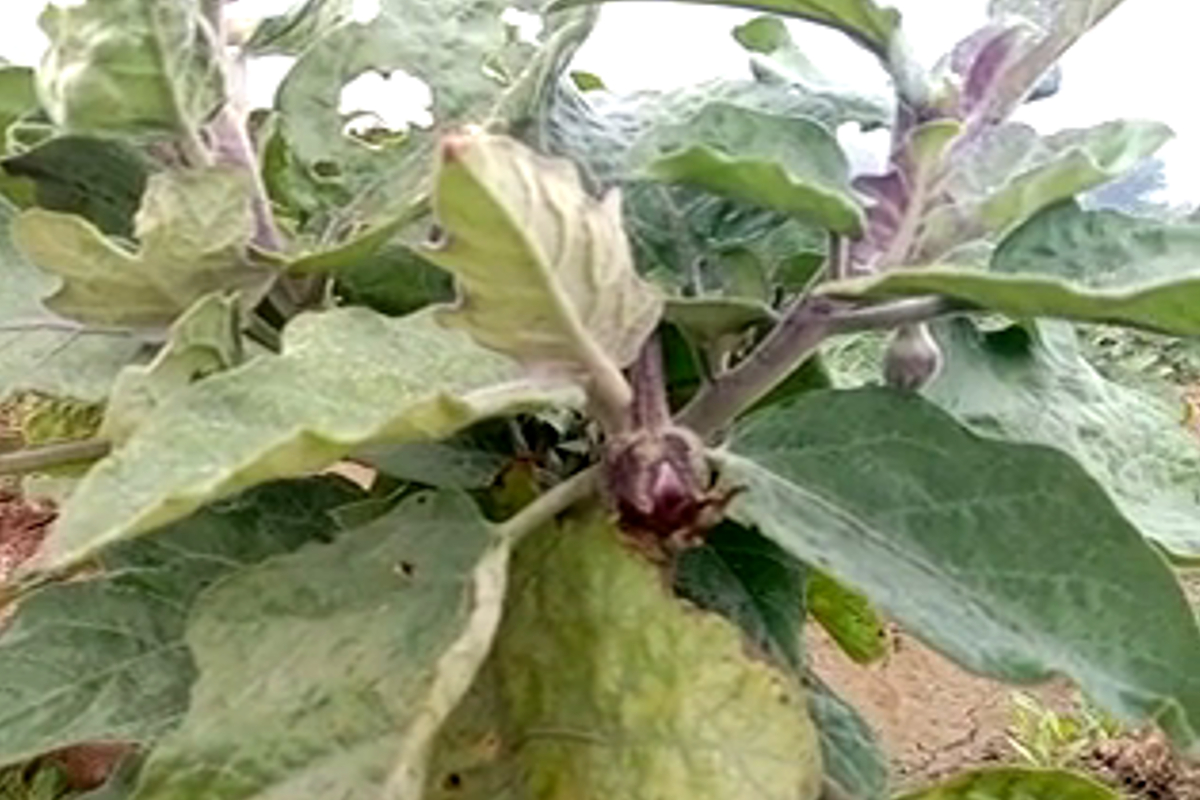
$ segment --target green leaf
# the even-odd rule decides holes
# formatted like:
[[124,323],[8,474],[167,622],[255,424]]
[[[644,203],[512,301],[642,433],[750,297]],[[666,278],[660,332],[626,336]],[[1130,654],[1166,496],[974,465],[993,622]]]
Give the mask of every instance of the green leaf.
[[836,84],[815,67],[793,40],[783,21],[773,16],[759,16],[735,28],[733,34],[738,43],[751,53],[751,70],[760,82],[776,82],[800,87],[845,106],[866,119],[877,118],[880,125],[888,124],[894,111],[892,102],[855,93]]
[[[382,0],[379,13],[370,23],[346,23],[327,32],[303,53],[278,90],[276,106],[281,113],[281,133],[299,164],[318,175],[322,192],[333,190],[353,199],[347,204],[343,199],[331,225],[360,221],[375,222],[403,212],[427,192],[434,145],[442,131],[484,120],[501,96],[517,79],[515,71],[532,59],[535,49],[513,39],[500,15],[511,5],[507,0]],[[409,127],[400,139],[380,147],[371,147],[343,132],[348,120],[339,109],[342,88],[358,76],[372,71],[386,76],[400,71],[421,80],[431,89],[433,125],[429,128]]]
[[[840,30],[857,42],[882,57],[886,57],[900,25],[900,14],[892,8],[881,7],[871,0],[689,0],[697,4],[718,5],[752,9],[801,18]],[[603,0],[557,0],[548,7],[551,11]]]
[[54,138],[32,150],[3,160],[3,169],[8,175],[27,178],[34,182],[36,204],[45,209],[78,215],[92,222],[103,233],[127,238],[134,235],[133,220],[146,187],[149,165],[146,159],[137,149],[122,141],[81,136],[63,136]]
[[451,276],[419,256],[405,238],[404,229],[414,223],[413,214],[401,217],[331,249],[315,252],[296,259],[288,269],[295,274],[328,274],[336,279],[338,293],[346,303],[366,305],[385,314],[400,316],[434,303],[451,301],[455,295]]
[[871,664],[883,658],[887,653],[885,624],[865,596],[817,570],[810,570],[806,584],[806,600],[808,612],[833,639],[850,659],[859,664]]
[[943,295],[969,308],[995,311],[1016,319],[1055,317],[1083,322],[1106,323],[1183,336],[1200,336],[1200,276],[1118,289],[1088,289],[1053,278],[1027,274],[1000,274],[940,267],[902,269],[871,277],[834,282],[822,285],[821,291],[832,296],[878,300],[911,296]]
[[702,608],[719,613],[736,623],[755,648],[772,658],[776,664],[787,667],[799,673],[803,668],[801,632],[804,624],[806,568],[773,542],[755,531],[725,520],[706,534],[703,545],[683,551],[674,566],[674,591]]
[[204,595],[192,615],[186,636],[199,672],[185,720],[152,753],[142,774],[136,800],[207,798],[376,798],[390,784],[389,796],[416,797],[403,789],[412,778],[402,768],[417,763],[443,721],[465,693],[489,649],[499,619],[506,581],[508,545],[495,535],[465,494],[449,493],[416,495],[385,516],[328,544],[314,544],[239,573]]
[[906,794],[898,800],[1120,800],[1121,795],[1082,775],[1064,771],[1046,771],[1024,768],[1009,767],[994,769],[988,769],[961,774],[937,786]]
[[1120,120],[1103,124],[1090,129],[1065,131],[1048,138],[1046,143],[1052,153],[1045,161],[1017,174],[987,196],[982,202],[979,210],[980,218],[989,231],[1004,231],[1025,220],[1041,209],[1118,177],[1155,152],[1173,136],[1171,129],[1162,123]]
[[0,631],[0,667],[5,677],[0,687],[0,764],[16,763],[62,746],[100,740],[152,742],[175,725],[186,708],[195,668],[183,638],[189,612],[199,593],[219,579],[335,532],[328,511],[363,494],[343,479],[320,477],[268,485],[208,508],[138,541],[120,544],[102,555],[99,573],[84,579],[50,586],[21,601],[9,623]]
[[1200,512],[1200,458],[1193,435],[1181,425],[1179,408],[1162,399],[1108,382],[1089,365],[1080,352],[1075,333],[1069,325],[1044,323],[1034,328],[1015,326],[992,332],[982,331],[965,319],[940,325],[935,333],[947,360],[942,375],[926,390],[930,399],[984,436],[1053,446],[1073,456],[1104,486],[1125,515],[1138,526],[1142,533],[1175,555],[1200,559],[1200,541],[1194,521]]
[[353,9],[353,0],[302,0],[282,14],[266,17],[259,22],[242,48],[246,53],[254,56],[273,55],[283,55],[298,56],[321,36],[349,19]]
[[353,458],[395,479],[439,488],[474,489],[490,485],[514,457],[515,445],[511,432],[513,425],[510,419],[495,419],[483,421],[442,441],[421,441],[395,445],[375,445],[356,451]]
[[55,279],[39,270],[25,259],[12,241],[12,224],[17,212],[5,199],[0,198],[0,281],[4,288],[0,295],[0,402],[21,391],[35,391],[49,395],[97,402],[105,397],[121,368],[144,355],[144,344],[128,332],[80,328],[48,315],[39,298],[54,289]]
[[439,314],[445,323],[467,330],[479,343],[529,364],[576,374],[600,375],[631,363],[659,319],[662,303],[656,292],[636,274],[622,224],[618,191],[598,202],[583,189],[574,163],[540,156],[510,138],[480,134],[450,137],[443,141],[434,197],[435,214],[442,229],[441,240],[422,249],[427,258],[455,274],[461,297],[458,305]]
[[841,793],[830,796],[851,798],[855,800],[885,800],[888,796],[889,770],[888,762],[872,730],[853,707],[837,695],[810,671],[806,675],[806,685],[809,691],[809,711],[819,734],[826,783],[831,784]]
[[71,564],[116,541],[145,532],[187,514],[206,503],[268,480],[309,473],[329,465],[348,453],[369,443],[440,439],[484,417],[576,398],[575,393],[541,384],[520,383],[493,385],[514,377],[512,364],[472,345],[463,335],[441,329],[427,313],[392,320],[360,308],[299,315],[284,330],[282,355],[262,357],[183,389],[144,420],[126,444],[95,466],[82,481],[44,545],[35,566],[52,569]]
[[106,406],[100,436],[118,445],[128,439],[140,424],[173,395],[195,382],[217,372],[233,368],[244,360],[237,300],[231,295],[212,294],[201,298],[172,325],[168,340],[148,365],[129,365],[118,376]]
[[670,595],[658,570],[623,542],[605,512],[594,509],[525,539],[514,556],[510,593],[495,647],[471,692],[443,729],[433,756],[425,798],[579,800],[639,797],[738,798],[815,798],[821,775],[816,736],[805,710],[802,690],[792,678],[763,662],[747,657],[740,632],[722,617],[690,608]]
[[193,137],[224,100],[224,78],[221,68],[221,44],[202,16],[198,0],[164,3],[153,0],[90,0],[70,7],[49,5],[40,18],[40,26],[51,41],[38,73],[39,92],[43,105],[55,124],[70,133],[125,134],[180,134]]
[[694,342],[702,345],[714,344],[725,337],[736,336],[752,328],[769,328],[777,321],[778,316],[773,309],[763,303],[735,298],[672,298],[666,301],[663,318],[676,326]]
[[1069,456],[1050,448],[981,439],[919,396],[869,388],[850,392],[815,392],[757,414],[735,428],[731,454],[724,456],[726,479],[747,489],[730,506],[735,519],[754,526],[789,552],[863,592],[890,617],[971,671],[1019,684],[1040,682],[1057,673],[1071,677],[1087,695],[1126,720],[1155,719],[1182,747],[1194,746],[1200,731],[1200,629],[1171,572],[1095,481]]
[[1113,210],[1084,211],[1076,202],[1066,202],[1047,208],[1003,239],[991,258],[991,270],[1000,273],[1051,275],[1092,287],[1121,288],[1159,281],[1200,275],[1200,225],[1180,222],[1167,222],[1125,215]]
[[570,72],[570,78],[576,87],[583,92],[603,90],[607,88],[603,81],[599,76],[589,72],[580,70],[574,70]]
[[639,143],[633,161],[645,164],[648,175],[663,180],[686,183],[805,220],[837,232],[855,235],[861,232],[864,216],[849,187],[849,165],[834,136],[822,125],[811,120],[761,113],[725,103],[712,103],[678,126],[661,125]]
[[45,301],[54,312],[97,325],[166,326],[202,296],[216,290],[243,289],[243,303],[252,307],[274,276],[274,271],[254,262],[247,248],[254,234],[251,177],[239,170],[220,167],[192,171],[159,173],[150,178],[134,225],[142,247],[133,253],[103,235],[95,226],[72,214],[33,209],[21,213],[13,223],[14,241],[32,263],[64,279],[60,288]]

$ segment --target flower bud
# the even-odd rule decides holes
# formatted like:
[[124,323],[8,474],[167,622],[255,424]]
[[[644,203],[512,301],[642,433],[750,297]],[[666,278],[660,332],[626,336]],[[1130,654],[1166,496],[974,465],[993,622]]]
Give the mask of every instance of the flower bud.
[[940,370],[943,359],[940,348],[925,324],[903,326],[896,330],[886,352],[883,369],[886,385],[906,391],[918,391],[930,382]]

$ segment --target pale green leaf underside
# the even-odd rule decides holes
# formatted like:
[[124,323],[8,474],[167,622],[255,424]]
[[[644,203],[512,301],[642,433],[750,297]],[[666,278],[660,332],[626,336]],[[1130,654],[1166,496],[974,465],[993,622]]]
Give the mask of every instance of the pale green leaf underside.
[[89,0],[81,5],[47,7],[39,21],[51,44],[38,73],[41,102],[55,123],[68,131],[116,134],[181,133],[193,136],[224,99],[224,78],[217,36],[202,16],[198,0],[165,3],[154,0]]
[[1015,319],[1055,317],[1084,322],[1108,323],[1183,336],[1200,336],[1200,276],[1118,289],[1089,289],[1041,275],[991,273],[942,267],[898,270],[882,275],[827,284],[821,288],[827,294],[845,297],[880,299],[939,294],[973,308],[999,312]]
[[61,327],[59,320],[50,316],[39,300],[54,289],[57,281],[27,261],[12,241],[12,223],[18,212],[6,200],[0,198],[0,310],[0,401],[19,391],[40,391],[54,396],[96,401],[103,399],[120,369],[138,357],[144,344],[128,334],[103,331],[90,332]]
[[152,742],[175,724],[186,709],[195,669],[183,638],[188,613],[200,591],[226,575],[333,533],[335,524],[326,512],[363,495],[344,480],[323,477],[273,484],[203,510],[160,531],[157,535],[117,545],[101,559],[105,572],[82,580],[52,585],[21,601],[0,636],[0,764],[19,763],[59,747],[95,741]]
[[673,597],[658,570],[623,542],[605,512],[592,509],[523,541],[514,557],[509,598],[495,648],[471,692],[449,720],[434,751],[426,797],[430,800],[629,800],[652,797],[685,797],[700,800],[813,800],[821,783],[818,746],[801,690],[791,677],[747,655],[740,632],[724,618],[694,609]]
[[512,363],[472,345],[464,335],[442,329],[427,312],[393,320],[364,309],[348,308],[297,316],[284,331],[283,355],[262,357],[239,368],[210,377],[173,396],[142,423],[127,443],[90,471],[65,507],[35,566],[49,569],[70,564],[117,540],[142,533],[187,514],[206,503],[264,481],[306,473],[323,468],[358,447],[375,442],[439,439],[481,418],[555,401],[572,402],[577,395],[560,387],[522,383],[495,385],[516,375]]
[[[871,0],[689,0],[697,4],[718,5],[752,9],[801,18],[838,29],[880,55],[886,54],[900,24],[900,15],[895,9],[880,6]],[[550,5],[551,10],[581,5],[602,0],[558,0]]]
[[13,223],[14,241],[32,263],[63,280],[60,286],[44,303],[55,312],[90,324],[164,328],[201,296],[217,290],[245,289],[245,302],[252,306],[274,274],[251,260],[246,250],[255,232],[250,176],[242,171],[226,168],[159,173],[150,178],[135,221],[135,233],[141,244],[134,253],[105,236],[96,226],[75,215],[34,208],[21,213]]
[[[420,755],[485,658],[499,619],[507,571],[507,546],[498,539],[464,493],[419,494],[363,528],[343,534],[331,544],[315,544],[241,572],[204,595],[193,612],[186,636],[200,673],[183,724],[155,749],[144,771],[135,800],[329,800],[378,800],[399,758]],[[401,791],[387,796],[418,797]]]
[[435,187],[434,210],[445,241],[423,249],[422,255],[456,275],[460,297],[458,304],[439,315],[448,324],[465,329],[481,344],[530,364],[572,373],[595,373],[603,361],[621,368],[632,362],[659,318],[663,302],[652,286],[637,276],[622,223],[619,192],[613,191],[598,202],[582,187],[576,165],[567,160],[543,157],[508,137],[471,134],[444,139]]
[[1068,456],[1050,448],[981,439],[922,398],[886,390],[805,394],[790,405],[774,407],[748,419],[734,433],[733,453],[723,456],[728,480],[747,489],[732,505],[733,516],[755,526],[786,549],[858,589],[907,628],[972,671],[1017,683],[1033,683],[1059,673],[1072,677],[1088,695],[1126,719],[1154,718],[1184,747],[1195,744],[1200,727],[1200,629],[1171,572],[1099,486]]
[[984,436],[1053,446],[1074,456],[1108,491],[1118,505],[1143,534],[1177,556],[1200,559],[1200,539],[1195,522],[1200,513],[1200,454],[1193,435],[1181,423],[1181,410],[1163,400],[1104,380],[1080,354],[1074,331],[1066,323],[1042,323],[1033,337],[1020,326],[988,333],[977,330],[969,320],[956,320],[937,327],[936,334],[947,361],[942,373],[926,391],[929,398]]
[[1010,767],[972,772],[959,775],[933,787],[906,794],[897,800],[1120,800],[1121,795],[1082,775],[1071,772]]

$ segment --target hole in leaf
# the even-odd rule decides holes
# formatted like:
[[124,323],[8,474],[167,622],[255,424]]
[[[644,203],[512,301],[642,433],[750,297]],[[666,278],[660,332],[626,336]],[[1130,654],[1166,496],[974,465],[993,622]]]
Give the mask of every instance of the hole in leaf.
[[436,223],[430,226],[425,241],[425,245],[432,249],[442,249],[448,244],[449,238],[445,229]]
[[515,29],[520,40],[532,44],[537,44],[544,28],[544,22],[540,14],[518,9],[514,7],[508,7],[501,13],[501,21]]
[[247,102],[250,108],[272,108],[278,87],[293,67],[297,59],[293,56],[281,55],[265,55],[248,59],[245,68],[245,86]]
[[449,790],[456,790],[462,788],[463,783],[462,778],[458,773],[450,773],[445,778],[443,782],[444,789]]
[[380,0],[353,0],[350,17],[353,21],[360,24],[368,24],[377,18],[381,9],[381,5]]
[[416,565],[409,561],[400,561],[395,566],[396,572],[404,577],[409,578],[414,577],[416,570]]
[[403,71],[394,71],[386,75],[372,70],[357,77],[342,88],[339,101],[339,112],[346,121],[343,133],[372,145],[384,144],[407,131],[410,126],[429,127],[434,121],[431,113],[432,95],[429,86],[423,81]]

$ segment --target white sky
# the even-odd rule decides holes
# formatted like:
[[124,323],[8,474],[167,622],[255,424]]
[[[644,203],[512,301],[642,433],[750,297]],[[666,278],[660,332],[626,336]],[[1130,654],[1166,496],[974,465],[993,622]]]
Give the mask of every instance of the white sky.
[[[1174,128],[1178,137],[1163,149],[1170,184],[1166,196],[1173,202],[1200,202],[1200,103],[1191,91],[1196,30],[1200,30],[1200,3],[1195,0],[1128,0],[1063,59],[1064,83],[1059,96],[1025,107],[1020,117],[1047,133],[1065,127],[1081,127],[1120,117],[1163,120]],[[666,88],[719,76],[747,74],[747,58],[728,32],[753,13],[695,5],[628,2],[605,6],[597,30],[576,58],[575,67],[598,73],[611,89]],[[930,64],[965,34],[984,22],[987,0],[890,0],[904,15],[904,28],[920,59]],[[883,90],[883,78],[873,61],[838,34],[801,23],[793,23],[793,35],[815,63],[844,83]],[[17,63],[36,64],[45,42],[34,24],[43,0],[3,0],[3,25],[0,29],[0,55]],[[402,80],[387,84],[376,80],[363,85],[355,107],[398,103],[411,109],[424,88]],[[286,60],[257,64],[250,79],[252,101],[268,105],[276,82],[286,70]],[[289,5],[288,0],[240,0],[229,8],[239,14],[271,13]]]

